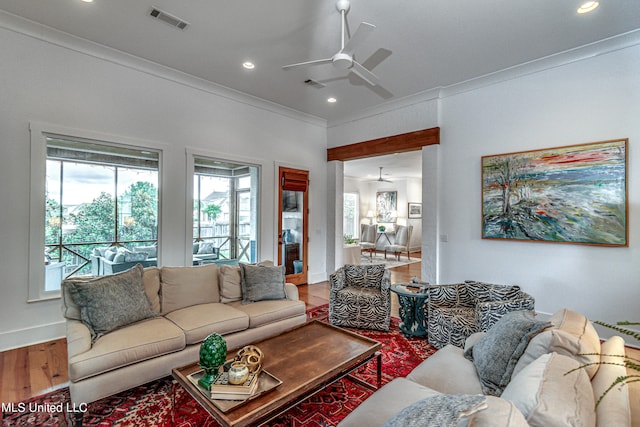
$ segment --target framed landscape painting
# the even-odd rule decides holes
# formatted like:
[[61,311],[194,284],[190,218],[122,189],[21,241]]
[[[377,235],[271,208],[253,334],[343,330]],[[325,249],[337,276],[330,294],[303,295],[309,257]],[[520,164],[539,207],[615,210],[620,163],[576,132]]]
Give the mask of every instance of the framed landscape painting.
[[628,246],[627,138],[586,144],[487,156],[482,156],[482,238],[611,246]]

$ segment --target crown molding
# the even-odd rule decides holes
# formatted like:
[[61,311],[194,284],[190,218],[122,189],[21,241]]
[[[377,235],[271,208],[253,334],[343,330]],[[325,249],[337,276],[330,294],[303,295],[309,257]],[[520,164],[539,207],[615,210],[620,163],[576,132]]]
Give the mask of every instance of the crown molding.
[[328,122],[328,128],[336,127],[351,122],[372,117],[417,104],[445,98],[486,87],[510,80],[545,71],[627,48],[640,44],[640,29],[638,29],[572,49],[554,54],[524,63],[452,85],[435,88],[384,103],[339,119]]
[[640,44],[640,29],[638,29],[568,50],[537,59],[472,79],[442,88],[440,97],[444,98],[486,87],[502,82],[549,70],[596,57]]
[[7,30],[108,62],[204,92],[232,101],[321,127],[326,128],[327,123],[325,119],[298,111],[203,79],[115,49],[61,31],[7,12],[0,9],[0,27]]

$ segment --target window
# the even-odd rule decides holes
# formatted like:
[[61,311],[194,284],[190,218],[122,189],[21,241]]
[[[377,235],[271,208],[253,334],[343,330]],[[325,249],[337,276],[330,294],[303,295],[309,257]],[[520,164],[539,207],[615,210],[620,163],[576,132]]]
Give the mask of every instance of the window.
[[[43,132],[40,140],[35,139],[35,146],[44,156],[44,187],[36,185],[32,190],[32,209],[43,204],[34,203],[34,193],[44,201],[44,209],[39,209],[42,228],[35,227],[35,234],[40,234],[40,266],[44,262],[44,273],[30,276],[30,300],[59,296],[61,281],[68,276],[108,274],[99,264],[105,258],[118,264],[123,257],[139,260],[150,258],[146,265],[155,265],[157,257],[158,221],[158,188],[159,152],[117,145],[106,142],[47,133]],[[155,253],[150,257],[149,251],[138,251],[139,247],[155,248]],[[32,225],[36,218],[32,211]],[[36,249],[32,251],[32,263]]]
[[[193,196],[193,226],[194,260],[198,258],[198,263],[219,262],[223,260],[235,260],[247,262],[257,261],[258,211],[257,201],[259,168],[256,166],[216,160],[199,157],[194,157]],[[205,243],[212,243],[217,250],[217,259],[210,259],[200,256]]]
[[359,214],[359,197],[358,193],[344,193],[343,206],[343,232],[346,238],[348,236],[355,239],[359,238],[360,231],[359,226],[360,221]]

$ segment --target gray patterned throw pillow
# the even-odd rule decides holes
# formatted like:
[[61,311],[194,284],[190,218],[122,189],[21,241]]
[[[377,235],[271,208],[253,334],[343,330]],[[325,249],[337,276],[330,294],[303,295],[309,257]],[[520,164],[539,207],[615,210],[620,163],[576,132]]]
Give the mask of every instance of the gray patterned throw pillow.
[[105,334],[116,329],[144,319],[157,316],[157,314],[152,310],[150,302],[144,290],[144,285],[142,279],[143,267],[139,264],[129,270],[113,275],[105,276],[89,281],[69,281],[64,285],[69,288],[69,292],[74,303],[78,305],[80,309],[81,321],[90,329],[93,342]]
[[250,265],[240,263],[242,294],[243,298],[242,303],[247,304],[253,302],[265,300],[275,300],[286,299],[286,294],[284,289],[285,279],[285,266]]
[[455,427],[460,420],[486,408],[486,403],[487,397],[480,395],[468,395],[460,394],[456,395],[438,394],[426,398],[415,403],[403,409],[385,423],[382,427]]
[[531,339],[549,326],[550,322],[537,321],[530,311],[516,311],[507,313],[482,337],[471,347],[464,352],[465,357],[474,362],[484,394],[499,396],[510,381],[515,366],[527,347]]

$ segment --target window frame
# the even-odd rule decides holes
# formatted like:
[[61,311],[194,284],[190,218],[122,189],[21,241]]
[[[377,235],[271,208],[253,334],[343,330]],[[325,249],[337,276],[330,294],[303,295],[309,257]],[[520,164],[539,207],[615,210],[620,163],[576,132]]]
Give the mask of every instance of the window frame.
[[46,186],[47,137],[56,137],[98,143],[102,145],[152,151],[158,153],[158,249],[158,263],[160,259],[162,220],[162,180],[163,149],[157,143],[126,137],[78,129],[53,124],[31,121],[29,125],[30,137],[30,168],[29,231],[28,288],[27,303],[60,298],[61,294],[60,290],[45,291],[45,270],[43,262],[45,242]]
[[[186,148],[187,168],[186,190],[187,198],[186,202],[185,245],[185,265],[191,265],[193,259],[192,246],[194,241],[193,232],[193,207],[195,202],[194,193],[194,178],[196,174],[196,159],[202,159],[207,161],[232,163],[257,168],[257,175],[256,179],[258,187],[255,198],[256,208],[255,212],[256,217],[256,260],[260,259],[262,241],[261,224],[264,213],[261,201],[264,189],[262,177],[264,165],[262,161],[256,159],[244,158],[226,154],[216,153],[190,148]],[[233,193],[233,198],[237,197],[237,189]]]

